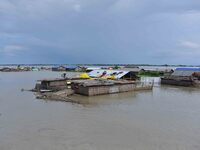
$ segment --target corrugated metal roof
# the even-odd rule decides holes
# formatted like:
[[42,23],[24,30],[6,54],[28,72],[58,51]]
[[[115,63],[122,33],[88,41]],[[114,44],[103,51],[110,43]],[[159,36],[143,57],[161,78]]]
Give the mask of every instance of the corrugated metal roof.
[[200,71],[200,68],[176,68],[177,71]]
[[87,70],[100,70],[102,68],[98,67],[87,67]]
[[173,74],[172,72],[172,76],[190,76],[196,71],[183,71],[175,70]]
[[138,68],[124,68],[120,69],[123,70],[135,72],[138,72],[142,69]]
[[119,70],[94,70],[90,72],[89,71],[89,76],[92,77],[99,77],[105,72],[106,72],[105,76],[109,76],[113,74],[117,74],[115,76],[115,78],[120,79],[121,78],[128,73],[129,73],[129,71]]

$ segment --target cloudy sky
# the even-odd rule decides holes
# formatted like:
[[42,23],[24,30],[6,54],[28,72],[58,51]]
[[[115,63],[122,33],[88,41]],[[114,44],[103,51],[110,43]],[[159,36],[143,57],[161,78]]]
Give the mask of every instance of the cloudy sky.
[[139,63],[162,64],[200,64],[200,0],[0,0],[0,63],[68,63],[72,64],[77,63]]

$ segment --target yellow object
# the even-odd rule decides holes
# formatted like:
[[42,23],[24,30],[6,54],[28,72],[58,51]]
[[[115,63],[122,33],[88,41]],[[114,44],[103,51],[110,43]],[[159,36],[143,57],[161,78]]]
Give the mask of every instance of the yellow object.
[[90,76],[86,73],[82,73],[84,74],[80,74],[80,77],[86,79],[90,79]]
[[101,78],[108,79],[115,79],[115,75],[109,75],[107,76]]

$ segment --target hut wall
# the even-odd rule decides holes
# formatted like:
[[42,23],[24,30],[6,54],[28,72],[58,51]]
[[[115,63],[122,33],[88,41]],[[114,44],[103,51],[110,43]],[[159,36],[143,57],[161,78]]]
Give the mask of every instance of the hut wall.
[[162,78],[161,80],[161,84],[175,85],[180,86],[192,86],[193,84],[191,80],[180,80],[168,79]]
[[75,89],[73,86],[73,89],[77,95],[78,94],[89,96],[89,87],[78,86],[78,88],[76,85]]
[[67,88],[66,87],[66,81],[64,80],[60,80],[56,81],[42,81],[41,84],[42,89],[53,89],[58,90]]
[[95,86],[87,87],[79,86],[73,90],[75,90],[75,93],[83,95],[91,96],[98,95],[108,94],[117,93],[124,92],[133,91],[135,88],[135,84],[125,84],[121,85],[120,83],[120,85],[104,86]]
[[49,82],[49,86],[65,86],[66,85],[66,81],[64,80],[60,81],[53,81]]

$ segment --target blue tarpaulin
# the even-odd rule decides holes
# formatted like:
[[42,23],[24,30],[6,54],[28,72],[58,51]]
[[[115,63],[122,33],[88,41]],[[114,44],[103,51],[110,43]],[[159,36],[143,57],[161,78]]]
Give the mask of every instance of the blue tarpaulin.
[[56,69],[60,68],[60,66],[53,66],[52,69]]
[[66,69],[74,69],[78,68],[78,66],[65,66]]
[[200,71],[200,68],[176,68],[176,71]]

